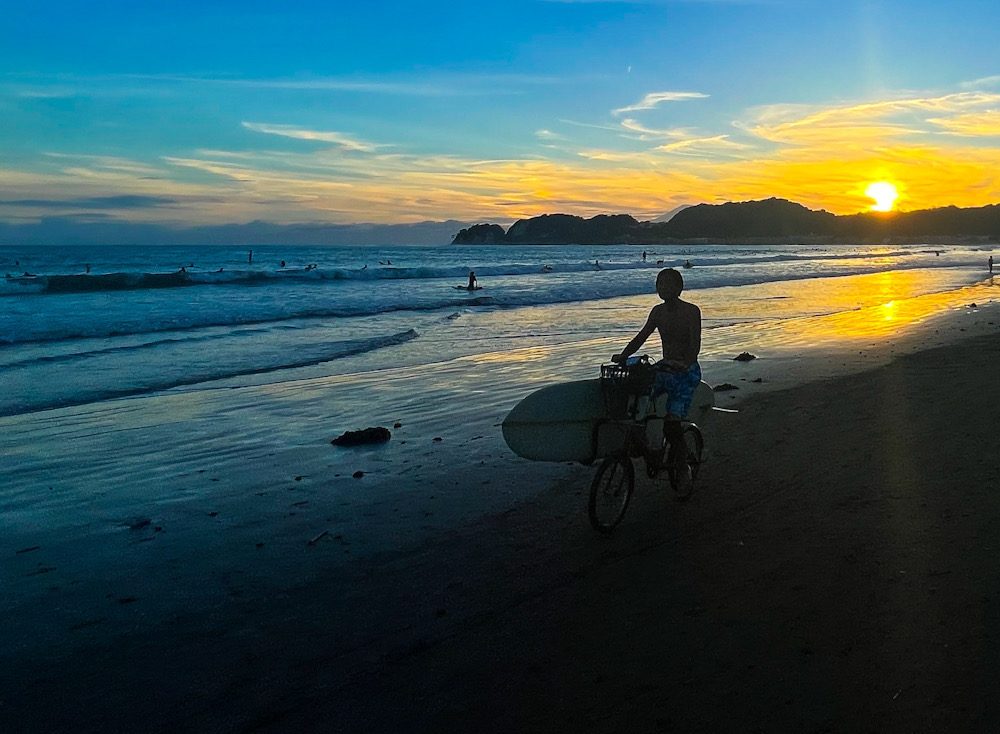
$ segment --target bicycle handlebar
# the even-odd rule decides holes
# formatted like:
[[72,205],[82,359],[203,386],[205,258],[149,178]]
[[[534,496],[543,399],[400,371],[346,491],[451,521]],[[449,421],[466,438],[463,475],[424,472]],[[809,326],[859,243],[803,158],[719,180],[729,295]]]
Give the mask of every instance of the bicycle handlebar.
[[676,367],[667,364],[668,360],[664,359],[655,362],[647,355],[642,355],[630,357],[625,360],[614,360],[614,355],[610,364],[601,364],[602,376],[605,376],[605,368],[609,368],[613,370],[620,369],[625,370],[626,373],[634,372],[641,372],[648,370],[659,372],[667,372],[678,373],[686,371],[687,367]]

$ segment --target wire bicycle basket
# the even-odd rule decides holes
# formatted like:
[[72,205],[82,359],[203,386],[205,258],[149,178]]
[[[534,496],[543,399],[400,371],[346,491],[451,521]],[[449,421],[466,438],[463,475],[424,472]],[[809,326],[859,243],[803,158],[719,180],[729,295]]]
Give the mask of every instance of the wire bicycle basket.
[[650,359],[645,355],[627,362],[601,365],[600,383],[608,417],[615,420],[633,417],[638,397],[647,395],[652,387],[655,377],[655,370]]

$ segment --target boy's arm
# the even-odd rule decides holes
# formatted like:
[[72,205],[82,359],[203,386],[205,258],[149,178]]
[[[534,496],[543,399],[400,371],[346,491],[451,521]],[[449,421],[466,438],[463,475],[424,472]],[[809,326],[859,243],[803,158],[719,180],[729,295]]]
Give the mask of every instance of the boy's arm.
[[654,317],[655,308],[650,313],[646,323],[641,329],[637,335],[632,339],[621,353],[613,355],[612,362],[622,362],[639,349],[656,328]]

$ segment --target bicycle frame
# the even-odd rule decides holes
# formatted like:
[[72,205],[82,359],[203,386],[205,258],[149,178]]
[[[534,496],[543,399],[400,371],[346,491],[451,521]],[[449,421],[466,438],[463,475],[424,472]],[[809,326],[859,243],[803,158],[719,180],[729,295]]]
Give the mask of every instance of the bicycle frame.
[[[594,425],[591,442],[591,463],[596,459],[615,454],[623,454],[633,458],[647,458],[660,452],[650,446],[650,422],[664,422],[669,419],[667,413],[657,412],[657,403],[662,397],[653,395],[652,376],[647,389],[644,383],[642,392],[635,392],[627,385],[617,385],[611,384],[604,386],[606,406],[608,416],[597,421]],[[682,431],[688,426],[698,426],[686,419],[680,419]],[[661,430],[653,432],[656,445],[660,443]]]
[[664,411],[657,411],[658,396],[654,397],[655,374],[648,361],[635,365],[602,366],[602,388],[607,416],[595,423],[592,439],[592,458],[604,457],[591,484],[588,507],[591,525],[599,532],[609,534],[623,518],[635,485],[633,459],[643,457],[649,479],[654,479],[665,469],[678,500],[686,500],[691,496],[702,460],[704,441],[700,428],[691,420],[679,419],[681,442],[675,465],[665,461],[668,443],[660,425],[650,439],[651,423],[672,420]]

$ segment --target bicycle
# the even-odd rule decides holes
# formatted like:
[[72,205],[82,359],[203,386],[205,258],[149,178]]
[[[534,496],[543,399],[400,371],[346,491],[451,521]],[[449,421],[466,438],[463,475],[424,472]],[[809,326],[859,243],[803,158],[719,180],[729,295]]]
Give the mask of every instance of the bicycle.
[[[627,363],[602,365],[600,382],[608,418],[598,422],[594,438],[595,449],[603,441],[604,445],[617,443],[619,431],[621,445],[607,454],[599,466],[591,485],[588,508],[591,525],[599,532],[609,535],[623,519],[634,489],[635,473],[632,458],[642,458],[648,478],[655,479],[665,470],[676,497],[686,501],[693,493],[704,453],[704,439],[700,428],[690,420],[682,419],[683,452],[678,464],[669,464],[670,446],[662,431],[654,431],[653,446],[649,442],[650,424],[667,420],[667,416],[657,411],[657,400],[653,393],[657,366],[646,356],[629,359]],[[690,470],[690,481],[685,476],[684,464]]]

